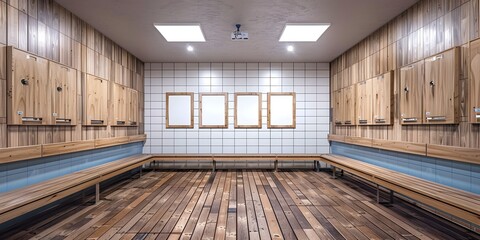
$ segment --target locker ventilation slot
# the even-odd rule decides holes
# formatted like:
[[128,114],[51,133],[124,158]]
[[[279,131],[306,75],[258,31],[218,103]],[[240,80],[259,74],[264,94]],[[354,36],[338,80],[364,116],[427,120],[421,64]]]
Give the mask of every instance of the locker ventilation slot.
[[403,118],[403,120],[402,118],[403,122],[416,122],[419,120],[416,118]]
[[350,121],[345,121],[346,126],[347,125],[351,125],[353,123]]
[[56,123],[71,123],[71,119],[57,118],[56,121]]
[[91,124],[98,124],[96,125],[100,124],[103,124],[105,122],[102,120],[91,120]]
[[117,125],[125,125],[125,121],[117,121],[117,123],[116,121]]
[[386,123],[386,120],[384,119],[375,119],[375,123]]
[[359,120],[359,124],[367,124],[368,122],[368,120]]
[[427,117],[427,120],[430,121],[446,121],[446,117],[444,116],[434,116],[432,117]]
[[22,121],[25,122],[42,122],[42,118],[32,117],[22,117]]

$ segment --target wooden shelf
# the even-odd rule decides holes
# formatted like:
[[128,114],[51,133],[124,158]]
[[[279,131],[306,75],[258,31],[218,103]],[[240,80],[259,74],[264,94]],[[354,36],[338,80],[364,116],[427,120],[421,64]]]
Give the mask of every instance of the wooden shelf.
[[49,144],[35,145],[22,147],[6,148],[0,148],[0,164],[2,164],[44,157],[53,156],[83,151],[96,149],[120,145],[127,144],[125,143],[141,142],[146,140],[146,135],[136,135],[134,136],[127,136],[123,137],[109,138],[90,140]]
[[480,149],[451,146],[437,145],[433,144],[415,143],[410,142],[386,140],[366,138],[337,135],[329,135],[328,137],[328,141],[341,142],[354,145],[356,145],[387,150],[412,154],[417,155],[440,158],[443,159],[476,164],[480,164]]

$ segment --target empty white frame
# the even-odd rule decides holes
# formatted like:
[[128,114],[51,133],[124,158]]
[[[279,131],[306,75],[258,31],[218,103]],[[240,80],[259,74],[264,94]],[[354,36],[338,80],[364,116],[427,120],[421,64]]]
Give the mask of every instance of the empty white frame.
[[261,93],[235,93],[235,117],[234,115],[235,128],[262,128],[262,118],[261,114],[262,110],[262,106]]
[[268,128],[296,128],[296,95],[293,91],[288,93],[268,93],[268,109],[267,122]]
[[193,110],[194,104],[194,93],[190,92],[166,92],[166,128],[193,128],[194,124]]
[[199,98],[199,128],[228,128],[228,93],[200,93]]

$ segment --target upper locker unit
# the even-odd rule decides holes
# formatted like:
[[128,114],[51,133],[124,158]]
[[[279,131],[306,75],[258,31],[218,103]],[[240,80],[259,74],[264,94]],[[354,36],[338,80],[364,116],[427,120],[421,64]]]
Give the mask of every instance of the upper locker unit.
[[351,85],[343,89],[342,93],[343,95],[342,99],[343,103],[342,105],[343,109],[341,109],[343,112],[343,123],[346,125],[356,125],[355,116],[356,108],[355,104],[356,98],[355,100],[356,92],[356,85]]
[[436,55],[425,60],[425,71],[424,94],[424,119],[426,124],[454,124],[459,122],[459,55],[459,48],[453,48],[451,49]]
[[480,39],[471,42],[470,47],[471,51],[470,70],[470,84],[469,88],[470,104],[470,122],[475,123],[480,123]]
[[77,95],[76,89],[77,79],[77,71],[73,69],[54,62],[49,62],[49,75],[50,91],[52,94],[53,112],[52,110],[51,124],[62,125],[76,125],[77,113],[77,105],[76,101]]
[[419,124],[423,124],[423,93],[423,88],[425,75],[424,74],[424,60],[418,62],[400,69],[401,80],[400,83],[400,120],[403,125]]
[[112,126],[125,126],[127,123],[127,106],[129,109],[129,96],[130,92],[128,88],[124,86],[118,84],[112,83],[112,101],[113,109],[112,107],[113,112],[112,116],[110,120]]
[[108,117],[108,100],[109,82],[106,80],[86,73],[85,92],[84,96],[85,100],[84,109],[84,121],[83,125],[94,126],[103,126],[107,125]]
[[389,125],[393,124],[393,72],[391,71],[376,77],[372,79],[372,89],[373,111],[373,124],[378,125]]
[[358,125],[371,125],[372,123],[373,116],[372,111],[372,85],[373,79],[370,79],[365,81],[357,83],[356,107],[357,121]]
[[15,125],[41,125],[50,124],[51,104],[51,97],[49,93],[48,72],[48,60],[32,55],[9,46],[7,49],[7,87],[8,91],[7,108],[8,114],[7,118],[8,124]]
[[333,97],[332,95],[333,103],[334,103],[332,107],[333,107],[333,120],[335,125],[342,125],[343,121],[343,89],[341,89],[333,92]]

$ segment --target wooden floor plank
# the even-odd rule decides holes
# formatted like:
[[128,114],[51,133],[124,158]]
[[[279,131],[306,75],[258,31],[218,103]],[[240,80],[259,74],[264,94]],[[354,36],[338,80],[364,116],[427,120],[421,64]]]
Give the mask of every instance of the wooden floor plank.
[[148,172],[142,178],[123,180],[102,191],[102,199],[98,205],[90,205],[74,203],[49,210],[44,216],[4,233],[0,233],[0,239],[176,239],[249,239],[253,240],[260,239],[455,239],[480,239],[476,234],[442,219],[399,199],[392,205],[382,205],[375,202],[375,188],[348,175],[338,179],[331,179],[329,173],[306,171],[288,171],[277,172],[254,170],[229,170],[216,172],[206,171],[182,171]]

